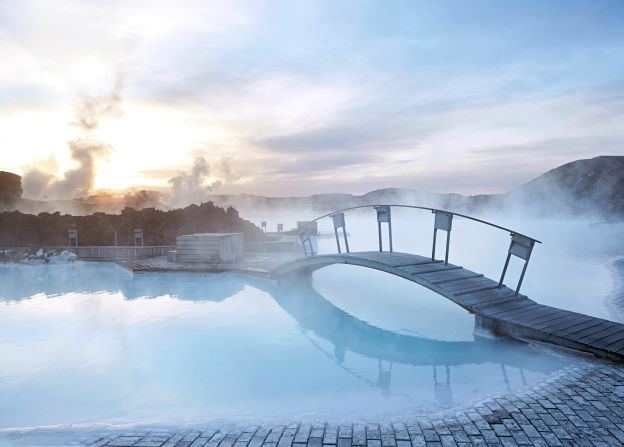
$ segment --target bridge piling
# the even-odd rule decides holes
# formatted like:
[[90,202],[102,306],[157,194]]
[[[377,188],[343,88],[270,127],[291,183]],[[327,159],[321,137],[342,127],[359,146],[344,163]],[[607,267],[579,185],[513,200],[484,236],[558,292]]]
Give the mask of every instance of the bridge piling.
[[338,253],[342,253],[341,246],[338,233],[338,229],[342,227],[342,231],[344,239],[346,252],[348,253],[350,252],[347,235],[344,214],[345,213],[339,212],[331,215],[333,220],[335,236],[337,245]]

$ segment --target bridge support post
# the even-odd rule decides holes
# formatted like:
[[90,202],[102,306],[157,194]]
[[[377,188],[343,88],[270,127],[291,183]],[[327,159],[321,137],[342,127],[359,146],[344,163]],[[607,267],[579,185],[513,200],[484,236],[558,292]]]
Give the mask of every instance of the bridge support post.
[[340,242],[337,229],[336,227],[334,228],[335,234],[335,235],[337,246],[338,253],[341,253],[341,249]]
[[487,338],[491,338],[502,335],[501,330],[496,321],[490,318],[479,315],[475,315],[475,326],[474,331],[475,335],[481,336]]
[[445,253],[445,265],[448,265],[449,250],[450,244],[450,236],[452,225],[453,214],[447,212],[436,210],[431,211],[435,214],[434,227],[433,237],[432,256],[432,261],[435,261],[435,257],[437,236],[437,230],[442,230],[447,232],[446,244]]
[[342,228],[346,252],[348,253],[350,252],[347,235],[345,223],[344,213],[340,212],[341,213],[332,214],[331,216],[333,220],[335,236],[336,240],[338,253],[342,253],[340,241],[338,233],[338,229]]
[[299,234],[299,237],[302,244],[304,250],[304,254],[307,256],[313,256],[315,255],[310,233],[308,229],[304,228]]
[[382,223],[385,222],[388,224],[388,229],[389,251],[393,252],[392,228],[391,217],[391,211],[389,205],[381,205],[374,207],[377,213],[378,230],[379,248],[379,252],[383,251],[382,234]]
[[511,240],[506,259],[499,283],[499,287],[503,287],[503,282],[507,271],[511,256],[513,255],[525,261],[515,291],[515,295],[518,295],[525,275],[533,248],[535,244],[535,240],[515,233],[511,233]]

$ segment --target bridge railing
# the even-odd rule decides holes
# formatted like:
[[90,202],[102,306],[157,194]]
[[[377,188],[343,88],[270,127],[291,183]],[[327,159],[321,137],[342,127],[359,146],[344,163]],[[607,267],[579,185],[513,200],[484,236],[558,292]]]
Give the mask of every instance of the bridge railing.
[[[344,212],[358,209],[369,208],[375,209],[377,218],[379,251],[383,251],[382,224],[386,224],[388,235],[388,251],[393,253],[392,222],[391,208],[406,208],[430,211],[434,214],[432,250],[431,259],[436,262],[436,248],[438,231],[446,232],[444,264],[448,265],[450,245],[450,238],[454,216],[474,221],[509,233],[511,239],[498,285],[502,287],[509,264],[512,255],[524,261],[523,267],[515,291],[516,295],[519,293],[535,243],[541,243],[541,241],[508,228],[472,216],[434,208],[419,206],[388,204],[376,204],[374,205],[364,205],[347,208],[320,216],[310,221],[300,230],[299,237],[306,256],[312,256],[316,255],[312,241],[313,235],[310,228],[313,223],[328,217],[332,218],[338,253],[342,253],[344,248],[346,253],[350,253]],[[342,232],[342,238],[338,235]]]

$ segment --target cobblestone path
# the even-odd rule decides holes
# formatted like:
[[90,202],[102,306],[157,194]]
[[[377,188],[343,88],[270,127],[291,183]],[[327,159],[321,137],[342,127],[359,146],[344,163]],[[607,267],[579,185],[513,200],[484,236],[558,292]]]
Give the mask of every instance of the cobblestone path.
[[476,406],[451,411],[447,414],[434,419],[419,419],[388,423],[357,422],[349,424],[317,423],[296,423],[268,426],[252,426],[239,430],[212,428],[193,430],[153,430],[149,432],[123,430],[111,431],[50,430],[38,429],[32,431],[0,433],[0,445],[82,445],[96,447],[344,447],[358,446],[371,447],[470,446],[511,446],[526,445],[549,446],[603,446],[624,445],[624,368],[610,363],[598,362],[568,370],[560,376],[522,393],[492,398]]

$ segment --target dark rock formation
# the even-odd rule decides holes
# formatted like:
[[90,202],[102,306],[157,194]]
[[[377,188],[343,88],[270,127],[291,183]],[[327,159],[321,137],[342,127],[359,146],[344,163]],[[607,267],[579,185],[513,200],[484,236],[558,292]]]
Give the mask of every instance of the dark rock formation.
[[5,171],[0,171],[0,206],[12,206],[21,199],[23,191],[22,189],[21,176]]
[[96,213],[86,216],[78,216],[44,213],[37,215],[24,214],[16,211],[0,213],[0,247],[24,247],[63,246],[68,244],[67,230],[74,228],[78,230],[79,245],[115,245],[115,232],[118,245],[133,245],[133,229],[139,228],[144,230],[144,245],[175,245],[176,235],[203,232],[237,232],[244,233],[247,241],[258,241],[264,237],[264,233],[253,224],[240,218],[237,211],[233,208],[223,209],[210,202],[199,205],[192,205],[186,208],[169,211],[161,211],[150,208],[139,210],[126,208],[119,214]]

